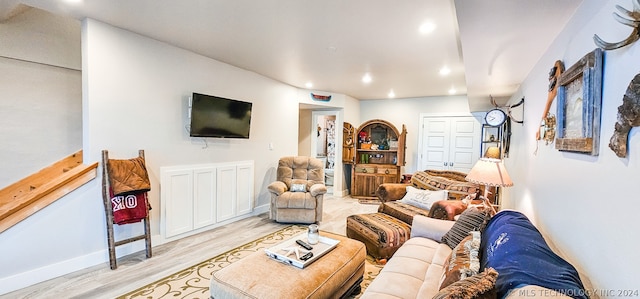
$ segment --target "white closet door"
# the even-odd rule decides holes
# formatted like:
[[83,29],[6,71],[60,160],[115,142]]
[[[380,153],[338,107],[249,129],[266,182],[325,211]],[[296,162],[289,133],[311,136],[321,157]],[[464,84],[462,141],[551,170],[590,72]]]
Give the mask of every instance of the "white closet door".
[[455,170],[468,173],[479,157],[480,146],[481,128],[480,122],[471,116],[453,116],[451,117],[424,117],[422,121],[423,125],[421,129],[422,142],[419,150],[420,154],[419,161],[418,170],[434,169],[439,170]]
[[440,170],[448,168],[449,154],[450,124],[449,118],[443,117],[429,117],[423,119],[422,137],[423,143],[421,154],[421,162],[417,170],[435,169]]
[[473,117],[453,117],[451,120],[451,129],[449,163],[449,169],[455,170],[467,173],[469,172],[479,158],[481,130],[481,124]]

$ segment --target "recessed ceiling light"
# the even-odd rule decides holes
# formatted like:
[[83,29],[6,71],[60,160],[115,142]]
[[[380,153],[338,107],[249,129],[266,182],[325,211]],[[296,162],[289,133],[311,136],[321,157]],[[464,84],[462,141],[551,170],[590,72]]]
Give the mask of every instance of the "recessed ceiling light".
[[452,95],[456,94],[457,91],[456,90],[454,87],[451,87],[448,92],[451,96]]
[[304,85],[308,88],[312,88],[313,87],[313,83],[312,82],[308,82]]
[[372,78],[370,74],[369,73],[365,73],[363,77],[362,78],[362,82],[367,84],[371,82],[372,80]]
[[428,34],[434,31],[436,27],[436,26],[433,22],[429,21],[427,21],[422,24],[421,24],[419,28],[419,32],[422,34]]
[[440,72],[439,70],[440,75],[444,76],[448,75],[451,71],[447,66],[443,66],[440,70]]
[[388,97],[391,98],[395,98],[395,94],[393,90],[392,88],[388,94]]

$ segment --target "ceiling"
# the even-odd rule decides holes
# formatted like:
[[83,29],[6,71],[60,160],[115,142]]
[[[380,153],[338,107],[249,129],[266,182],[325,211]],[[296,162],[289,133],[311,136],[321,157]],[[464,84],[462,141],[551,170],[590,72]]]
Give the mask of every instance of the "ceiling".
[[[471,111],[481,111],[490,108],[490,95],[503,104],[515,91],[583,0],[498,0],[482,1],[460,0],[325,0],[321,1],[291,0],[74,0],[3,0],[0,6],[0,22],[24,10],[23,4],[79,19],[88,17],[177,46],[300,88],[311,82],[314,90],[345,94],[358,99],[387,99],[392,90],[396,98],[407,98],[449,95],[452,89],[458,95],[467,95]],[[432,33],[421,33],[420,26],[426,22],[436,24]],[[367,72],[372,82],[364,84],[361,79]],[[451,72],[441,76],[440,70],[446,66]]]

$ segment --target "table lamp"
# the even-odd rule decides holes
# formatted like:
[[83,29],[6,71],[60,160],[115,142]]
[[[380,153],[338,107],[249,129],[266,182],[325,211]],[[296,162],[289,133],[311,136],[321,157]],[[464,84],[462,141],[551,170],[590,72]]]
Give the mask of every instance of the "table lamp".
[[473,167],[465,178],[467,181],[478,184],[485,185],[484,196],[483,200],[488,201],[488,197],[489,187],[509,187],[514,185],[504,165],[502,160],[493,158],[480,158]]

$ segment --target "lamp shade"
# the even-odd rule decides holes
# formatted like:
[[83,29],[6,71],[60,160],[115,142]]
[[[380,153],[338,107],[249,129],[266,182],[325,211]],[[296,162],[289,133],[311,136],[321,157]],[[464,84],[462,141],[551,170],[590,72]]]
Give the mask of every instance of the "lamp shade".
[[487,148],[484,154],[484,157],[487,158],[500,159],[501,154],[501,150],[497,147],[493,146],[495,147],[491,147]]
[[485,158],[480,158],[465,178],[469,182],[485,185],[499,187],[509,187],[514,185],[501,159]]

